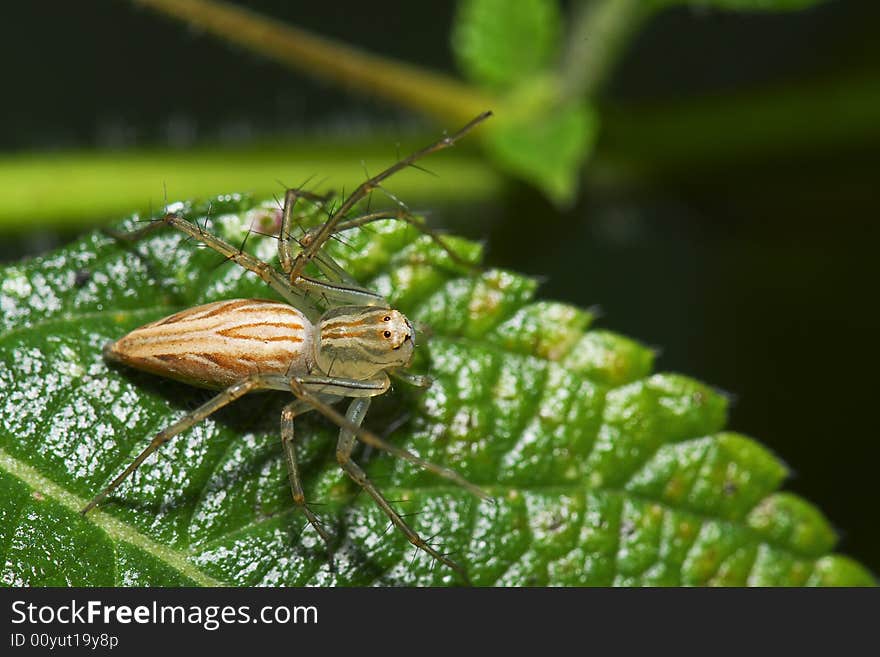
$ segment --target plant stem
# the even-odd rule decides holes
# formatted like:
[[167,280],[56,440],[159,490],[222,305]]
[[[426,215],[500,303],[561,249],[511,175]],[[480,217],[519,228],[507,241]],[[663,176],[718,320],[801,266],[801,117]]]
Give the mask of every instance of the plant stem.
[[[167,200],[208,196],[239,191],[267,197],[284,193],[280,180],[289,185],[299,185],[308,180],[311,191],[348,190],[363,180],[363,167],[378,172],[396,159],[392,140],[370,139],[369,143],[333,144],[326,140],[279,142],[264,147],[228,148],[197,147],[185,150],[164,149],[94,152],[85,151],[3,155],[0,159],[0,234],[32,230],[37,226],[74,228],[94,225],[98,221],[126,214],[137,208],[158,208]],[[433,204],[441,202],[472,202],[498,195],[503,178],[465,148],[444,154],[431,162],[432,177],[413,168],[399,173],[387,185],[393,192],[413,204]],[[400,148],[411,149],[431,138],[417,141],[408,139]]]
[[330,80],[360,92],[374,96],[429,115],[445,123],[451,122],[464,123],[483,111],[497,107],[494,98],[453,78],[359,50],[260,15],[250,10],[215,0],[131,0],[136,4],[147,6],[164,15],[172,17],[270,58],[291,68],[325,80]]
[[837,79],[815,80],[719,95],[635,106],[608,104],[601,106],[603,132],[588,173],[591,180],[614,188],[658,180],[704,181],[713,175],[713,170],[747,169],[751,164],[782,156],[788,159],[814,154],[842,152],[848,149],[875,149],[880,140],[880,79],[873,72]]
[[566,101],[595,96],[613,71],[614,67],[633,34],[650,14],[646,7],[645,0],[581,0],[573,10],[572,25],[562,66],[561,99]]

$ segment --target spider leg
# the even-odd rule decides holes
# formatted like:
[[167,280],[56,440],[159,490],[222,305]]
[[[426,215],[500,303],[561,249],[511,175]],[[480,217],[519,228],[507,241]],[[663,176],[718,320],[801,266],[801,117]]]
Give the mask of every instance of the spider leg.
[[108,227],[103,227],[102,232],[117,240],[133,243],[138,241],[148,236],[164,225],[161,221],[152,220],[144,226],[138,229],[130,231],[121,231]]
[[206,231],[201,227],[174,213],[168,213],[159,220],[141,229],[128,234],[115,235],[121,239],[132,241],[148,235],[162,226],[167,225],[199,241],[243,268],[254,273],[288,302],[313,316],[320,316],[319,311],[306,291],[290,283],[284,275],[267,263],[251,255]]
[[[480,269],[477,265],[465,259],[446,243],[441,234],[429,227],[423,219],[414,215],[405,206],[393,210],[379,211],[344,220],[338,222],[335,233],[353,228],[360,227],[379,220],[391,219],[405,222],[429,237],[432,241],[448,255],[453,262],[468,269],[476,271]],[[309,231],[303,241],[306,245],[314,239],[312,235],[313,231]]]
[[[301,275],[295,279],[291,278],[291,284],[301,287],[336,305],[389,306],[387,299],[362,287],[330,256],[322,251],[314,254],[313,261],[328,281],[324,281]],[[430,237],[440,248],[444,250],[453,262],[471,271],[479,271],[480,267],[465,259],[457,253],[434,231],[404,209],[376,212],[339,222],[336,232],[363,226],[378,220],[393,219],[404,221]],[[299,243],[306,247],[312,243],[319,227],[305,235]]]
[[[320,280],[301,275],[295,279],[291,279],[291,283],[299,286],[335,305],[356,305],[389,307],[388,302],[383,296],[364,288],[351,276],[328,254],[324,252],[318,252],[312,260],[327,280]],[[308,235],[303,239],[307,241]]]
[[308,403],[300,400],[295,400],[284,407],[281,417],[281,439],[288,471],[288,477],[290,484],[294,503],[302,510],[308,521],[326,544],[332,565],[331,535],[321,526],[320,521],[307,505],[302,485],[295,449],[294,419],[298,416],[313,409]]
[[343,202],[314,235],[312,240],[302,252],[298,254],[293,263],[290,275],[291,280],[295,280],[300,277],[306,265],[313,260],[324,244],[337,230],[338,223],[364,198],[380,186],[381,182],[398,172],[408,167],[420,159],[438,151],[451,147],[460,139],[478,125],[491,116],[492,112],[484,112],[478,116],[452,135],[448,135],[400,160],[393,165],[359,185],[351,195]]
[[345,426],[341,427],[336,452],[337,462],[346,474],[373,498],[373,500],[414,546],[449,567],[461,577],[465,583],[469,583],[466,571],[461,566],[433,548],[413,530],[393,508],[364,472],[350,457],[356,441],[358,431],[352,431],[356,426],[359,431],[371,402],[371,397],[353,399],[345,416],[347,422],[351,424],[351,429]]
[[343,283],[335,283],[302,276],[296,280],[296,285],[333,306],[367,306],[390,307],[387,301],[383,296],[360,287]]
[[388,369],[388,374],[393,377],[417,388],[426,389],[432,385],[433,380],[430,376],[411,373],[401,368],[394,368],[389,370]]
[[349,420],[330,405],[321,400],[319,396],[312,391],[350,397],[373,397],[387,390],[388,384],[387,376],[382,391],[376,382],[351,380],[335,377],[291,377],[288,382],[290,389],[297,398],[306,401],[316,410],[339,426],[355,434],[361,442],[386,452],[453,482],[482,499],[489,499],[488,494],[453,470],[430,462],[405,449],[392,444]]
[[124,471],[99,493],[80,511],[83,516],[96,506],[131,475],[151,454],[159,449],[163,444],[225,406],[253,391],[272,387],[270,377],[259,375],[252,375],[246,379],[227,388],[191,412],[185,415],[169,426],[158,432],[147,447],[128,465]]
[[282,214],[282,218],[279,236],[278,250],[279,260],[282,270],[288,275],[292,269],[293,257],[291,239],[292,232],[293,214],[297,201],[301,198],[316,204],[322,204],[328,202],[328,197],[308,192],[302,189],[286,189]]

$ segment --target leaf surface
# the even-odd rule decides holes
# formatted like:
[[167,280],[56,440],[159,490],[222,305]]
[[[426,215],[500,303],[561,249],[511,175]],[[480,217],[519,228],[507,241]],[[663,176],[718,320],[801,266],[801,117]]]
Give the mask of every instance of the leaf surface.
[[[710,387],[680,375],[652,373],[653,353],[636,342],[591,326],[591,314],[563,304],[534,300],[535,281],[504,270],[471,275],[411,226],[390,222],[347,233],[327,248],[348,271],[426,327],[433,335],[420,341],[416,368],[437,378],[424,394],[400,385],[374,403],[366,425],[396,443],[459,471],[494,495],[494,502],[481,501],[446,482],[386,455],[355,451],[369,474],[418,531],[450,551],[480,585],[607,585],[678,584],[831,585],[873,584],[873,577],[853,560],[833,554],[835,534],[815,507],[778,489],[787,472],[779,461],[751,439],[724,430],[727,401]],[[269,392],[245,398],[169,443],[97,511],[82,519],[76,511],[147,444],[150,436],[209,397],[211,393],[104,363],[100,347],[137,326],[198,303],[233,297],[273,298],[258,279],[168,230],[130,247],[95,232],[52,254],[4,268],[0,283],[0,581],[8,585],[287,585],[452,584],[456,578],[411,546],[335,466],[335,427],[313,413],[297,420],[297,438],[307,497],[339,538],[335,570],[330,571],[322,545],[291,501],[278,433],[280,407],[291,397]],[[238,245],[252,224],[275,217],[271,206],[232,194],[213,201],[208,228]],[[245,248],[265,258],[274,258],[275,240],[251,236]],[[476,262],[478,246],[449,237],[455,251]],[[184,215],[204,225],[207,205],[184,205]]]

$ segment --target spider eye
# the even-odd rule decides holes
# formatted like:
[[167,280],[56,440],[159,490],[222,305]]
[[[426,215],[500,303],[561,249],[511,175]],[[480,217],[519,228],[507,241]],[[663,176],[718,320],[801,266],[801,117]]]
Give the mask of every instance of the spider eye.
[[390,331],[386,330],[383,334],[385,338],[390,338],[392,334],[391,333]]
[[383,319],[383,321],[387,322],[391,321],[391,317],[386,315]]

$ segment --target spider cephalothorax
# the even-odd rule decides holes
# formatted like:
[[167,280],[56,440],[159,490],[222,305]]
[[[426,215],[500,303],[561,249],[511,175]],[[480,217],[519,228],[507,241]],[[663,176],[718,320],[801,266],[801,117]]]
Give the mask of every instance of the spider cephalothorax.
[[412,360],[415,336],[412,323],[398,310],[372,307],[349,306],[333,309],[324,314],[319,325],[320,337],[314,344],[316,365],[325,374],[357,379],[369,379],[389,368],[408,367]]

